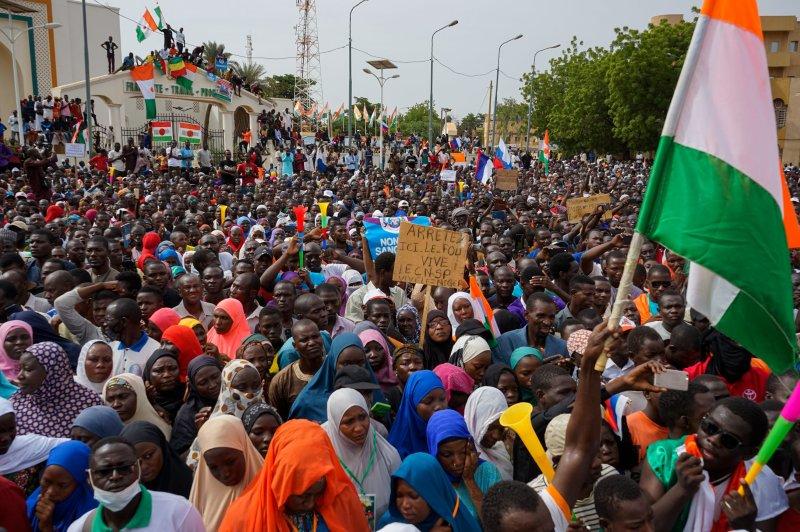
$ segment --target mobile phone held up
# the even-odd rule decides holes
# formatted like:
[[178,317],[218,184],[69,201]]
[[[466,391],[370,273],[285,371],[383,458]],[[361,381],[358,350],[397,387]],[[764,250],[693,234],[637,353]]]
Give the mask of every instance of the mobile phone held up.
[[681,370],[666,370],[662,372],[655,374],[653,378],[653,386],[660,387],[672,390],[686,391],[688,388],[689,379],[687,373]]

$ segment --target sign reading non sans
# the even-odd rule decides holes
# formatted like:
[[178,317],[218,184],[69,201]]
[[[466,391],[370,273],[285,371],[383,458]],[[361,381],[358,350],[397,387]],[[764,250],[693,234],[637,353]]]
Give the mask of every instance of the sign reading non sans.
[[403,222],[400,227],[396,258],[393,277],[395,281],[417,283],[438,286],[457,288],[464,282],[464,273],[468,244],[468,234]]
[[[600,204],[610,208],[611,200],[609,194],[597,194],[587,197],[571,198],[567,200],[566,204],[567,210],[567,218],[569,223],[573,223],[580,222],[583,216],[594,213],[596,209]],[[611,218],[611,214],[610,210],[606,210],[602,219],[607,220]]]

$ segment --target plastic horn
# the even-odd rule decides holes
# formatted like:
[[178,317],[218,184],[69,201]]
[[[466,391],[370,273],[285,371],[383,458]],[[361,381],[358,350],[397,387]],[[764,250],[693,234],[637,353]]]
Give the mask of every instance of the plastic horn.
[[222,204],[219,208],[220,212],[220,224],[224,224],[224,223],[226,216],[227,206]]
[[531,404],[527,403],[517,403],[506,410],[502,413],[499,419],[500,424],[515,431],[524,444],[544,476],[548,483],[552,482],[555,473],[552,463],[546,453],[533,428],[531,420],[531,416],[533,408]]
[[[746,473],[745,482],[751,486],[765,464],[767,464],[777,449],[791,430],[794,425],[800,417],[800,384],[797,384],[789,399],[783,408],[773,427],[764,441],[758,453],[754,462]],[[744,489],[740,485],[739,493],[744,496]]]
[[321,214],[324,218],[327,214],[327,212],[330,202],[318,202],[319,209]]

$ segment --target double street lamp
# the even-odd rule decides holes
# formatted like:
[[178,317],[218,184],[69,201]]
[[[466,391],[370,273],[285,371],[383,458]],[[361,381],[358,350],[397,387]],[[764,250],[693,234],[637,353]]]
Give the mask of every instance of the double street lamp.
[[539,53],[547,50],[559,48],[561,44],[556,44],[537,50],[534,54],[531,75],[531,92],[529,96],[527,116],[526,141],[526,152],[530,151],[530,126],[533,98],[533,81],[535,77],[535,71],[536,57]]
[[429,141],[428,149],[433,150],[433,60],[434,62],[433,48],[434,38],[437,33],[447,28],[454,26],[458,24],[458,20],[452,20],[450,23],[435,30],[431,36],[430,70],[430,89],[429,102],[428,125],[428,143]]
[[497,104],[499,89],[500,58],[501,49],[506,44],[515,40],[521,39],[524,35],[520,34],[501,43],[498,48],[497,60],[496,75],[495,89],[493,109],[493,119],[491,141],[491,146],[493,150],[495,146],[496,125],[497,117]]
[[381,60],[368,61],[369,64],[380,71],[380,77],[367,68],[363,68],[363,72],[372,76],[377,80],[380,86],[380,111],[378,115],[380,134],[380,169],[384,170],[384,137],[383,126],[381,118],[383,114],[384,104],[384,86],[387,81],[391,79],[399,78],[400,77],[397,73],[389,77],[384,77],[384,70],[398,68],[391,61],[385,59]]

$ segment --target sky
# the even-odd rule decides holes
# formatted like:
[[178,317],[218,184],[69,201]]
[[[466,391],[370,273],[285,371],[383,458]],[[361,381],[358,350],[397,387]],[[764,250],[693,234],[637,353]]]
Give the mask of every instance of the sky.
[[[520,76],[531,69],[534,50],[559,43],[566,48],[574,35],[584,42],[584,47],[607,46],[613,40],[615,27],[645,28],[653,15],[681,12],[688,20],[693,6],[699,6],[700,1],[674,0],[508,0],[444,2],[440,0],[368,0],[353,13],[353,64],[353,96],[364,96],[375,102],[380,98],[378,81],[361,71],[369,59],[388,58],[397,64],[399,77],[385,83],[384,104],[389,109],[398,108],[401,112],[413,104],[427,100],[430,92],[430,47],[432,31],[458,18],[459,23],[438,33],[434,45],[434,56],[451,70],[434,61],[434,100],[436,108],[449,107],[457,119],[467,114],[487,111],[489,82],[495,80],[498,44],[521,33],[524,37],[503,46],[500,64],[499,99],[510,97],[520,100]],[[173,27],[183,27],[188,44],[193,45],[210,40],[224,43],[236,60],[245,61],[246,34],[252,36],[253,60],[264,65],[268,75],[295,73],[295,26],[299,18],[296,2],[291,0],[159,0],[164,17]],[[317,0],[317,19],[323,99],[334,109],[348,100],[348,12],[356,0]],[[139,45],[135,38],[135,27],[147,4],[152,9],[156,3],[115,0],[87,0],[120,8],[122,50],[142,55],[159,45],[161,35],[153,35]],[[760,0],[761,15],[800,15],[800,4],[795,0]],[[548,60],[560,50],[539,53],[536,70],[546,69]]]

